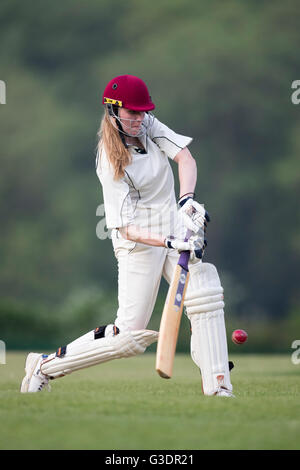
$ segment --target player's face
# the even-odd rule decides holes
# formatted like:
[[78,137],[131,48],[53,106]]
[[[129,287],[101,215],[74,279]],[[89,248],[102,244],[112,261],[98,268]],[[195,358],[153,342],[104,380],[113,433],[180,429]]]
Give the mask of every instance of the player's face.
[[119,117],[121,121],[122,127],[125,133],[127,133],[132,136],[137,135],[139,134],[142,122],[143,122],[145,114],[145,112],[140,112],[134,111],[124,108],[120,108],[119,113]]

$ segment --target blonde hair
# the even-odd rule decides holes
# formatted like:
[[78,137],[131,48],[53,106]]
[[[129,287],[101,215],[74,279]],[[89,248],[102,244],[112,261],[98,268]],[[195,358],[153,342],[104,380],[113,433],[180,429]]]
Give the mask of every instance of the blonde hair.
[[118,129],[114,126],[111,120],[112,119],[106,109],[101,122],[97,135],[99,139],[97,149],[98,147],[99,156],[101,156],[101,150],[103,146],[109,160],[114,170],[114,179],[116,180],[122,178],[124,174],[125,167],[131,163],[131,155],[128,149],[124,145],[120,137]]

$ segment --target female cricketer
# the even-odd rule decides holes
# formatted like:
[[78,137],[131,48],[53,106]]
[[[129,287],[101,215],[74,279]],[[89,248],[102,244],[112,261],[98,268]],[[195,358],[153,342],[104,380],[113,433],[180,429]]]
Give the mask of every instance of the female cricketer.
[[[64,376],[74,371],[114,359],[128,357],[143,353],[148,346],[157,340],[158,333],[147,328],[156,300],[162,275],[170,284],[180,251],[190,250],[190,280],[186,291],[185,304],[186,312],[191,324],[191,357],[200,369],[202,381],[202,390],[205,395],[233,397],[230,379],[224,313],[223,290],[215,265],[201,261],[206,243],[205,236],[208,217],[202,205],[194,200],[197,175],[196,162],[187,147],[193,139],[176,133],[158,120],[151,112],[155,108],[146,85],[139,77],[123,74],[112,79],[105,88],[102,99],[104,114],[99,131],[99,139],[96,163],[96,171],[102,186],[107,228],[111,229],[113,249],[118,265],[118,307],[113,324],[98,327],[49,355],[32,353],[27,356],[25,367],[26,374],[21,385],[21,392],[37,392],[48,386],[49,380]],[[170,159],[177,163],[180,188],[178,203],[175,196],[174,179]],[[186,229],[192,230],[192,236],[185,242]]]

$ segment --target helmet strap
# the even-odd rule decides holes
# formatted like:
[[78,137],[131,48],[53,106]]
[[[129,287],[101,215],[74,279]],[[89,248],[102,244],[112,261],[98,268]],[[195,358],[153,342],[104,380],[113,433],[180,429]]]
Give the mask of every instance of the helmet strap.
[[[126,143],[124,132],[121,124],[119,120],[120,119],[115,119],[115,123],[116,122],[121,140],[126,149],[128,148],[127,144]],[[108,105],[107,103],[107,108],[109,115],[110,116],[116,118],[116,115],[118,118],[118,108],[117,106],[113,106],[110,102]]]
[[116,123],[118,127],[119,133],[119,135],[126,149],[128,148],[127,143],[126,145],[125,135],[121,124],[119,120],[117,119],[116,118]]

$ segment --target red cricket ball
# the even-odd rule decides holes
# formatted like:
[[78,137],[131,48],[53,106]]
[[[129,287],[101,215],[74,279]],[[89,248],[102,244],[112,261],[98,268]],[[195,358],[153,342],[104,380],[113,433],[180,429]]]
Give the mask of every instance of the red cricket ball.
[[233,330],[232,337],[232,341],[236,344],[241,344],[245,343],[248,337],[248,336],[247,332],[241,329],[239,329],[234,331]]

